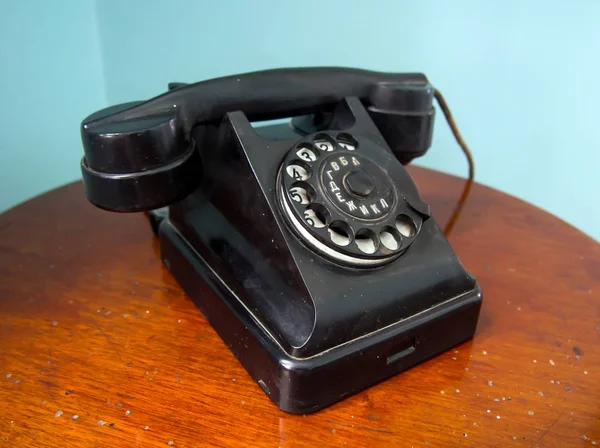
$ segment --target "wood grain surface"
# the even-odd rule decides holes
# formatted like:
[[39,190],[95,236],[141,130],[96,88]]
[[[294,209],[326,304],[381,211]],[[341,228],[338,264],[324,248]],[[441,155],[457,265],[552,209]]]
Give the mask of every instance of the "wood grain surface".
[[[479,279],[485,298],[475,339],[393,378],[313,415],[293,416],[278,410],[254,383],[161,264],[157,243],[143,215],[121,215],[97,210],[86,201],[81,184],[75,183],[49,192],[0,215],[0,441],[6,446],[43,447],[68,446],[129,447],[260,446],[271,447],[320,446],[352,447],[399,446],[570,447],[598,445],[600,438],[600,244],[570,226],[533,206],[486,187],[476,185],[450,240],[465,266]],[[460,179],[416,167],[409,168],[438,222],[444,224],[463,184]]]

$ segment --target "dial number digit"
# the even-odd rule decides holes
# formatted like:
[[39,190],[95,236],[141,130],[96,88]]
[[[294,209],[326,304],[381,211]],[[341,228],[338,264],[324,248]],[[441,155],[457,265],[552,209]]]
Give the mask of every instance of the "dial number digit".
[[358,143],[354,137],[349,134],[345,133],[344,133],[337,135],[337,142],[339,146],[349,151],[353,151],[356,150],[357,146]]
[[294,187],[290,189],[290,195],[293,200],[301,204],[309,204],[311,201],[308,193],[304,188],[298,187]]
[[305,210],[304,213],[304,218],[307,223],[312,227],[317,228],[322,228],[326,226],[326,224],[321,217],[319,217],[315,211],[309,208],[309,209]]
[[296,152],[296,155],[301,159],[307,162],[313,162],[317,160],[317,155],[311,150],[307,148],[302,148]]
[[316,140],[314,143],[321,151],[330,152],[334,150],[334,147],[332,143],[326,140]]
[[293,164],[291,164],[286,167],[286,171],[289,176],[296,180],[307,180],[310,176],[307,170],[303,167],[299,165]]

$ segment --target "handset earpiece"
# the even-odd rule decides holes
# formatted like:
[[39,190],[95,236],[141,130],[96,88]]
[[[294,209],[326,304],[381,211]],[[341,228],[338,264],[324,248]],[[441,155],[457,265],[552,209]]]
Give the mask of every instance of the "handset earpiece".
[[183,131],[182,120],[178,110],[157,111],[152,114],[135,119],[107,120],[137,106],[142,103],[129,103],[105,109],[90,116],[82,123],[81,131],[85,155],[81,162],[82,173],[86,194],[90,202],[101,208],[118,212],[136,212],[159,208],[188,195],[198,184],[201,175],[199,154],[194,150],[194,143],[187,139]]
[[395,83],[383,82],[377,84],[370,94],[368,107],[369,114],[397,158],[403,164],[407,164],[415,158],[423,155],[431,145],[434,124],[435,110],[433,106],[434,94],[434,88],[429,83],[417,82],[405,82]]
[[[242,111],[250,121],[282,118],[313,113],[320,109],[334,106],[346,97],[355,96],[368,103],[373,102],[371,112],[381,124],[385,138],[393,138],[394,117],[386,121],[384,115],[396,113],[398,105],[403,107],[411,102],[403,101],[401,93],[388,93],[385,86],[428,85],[424,75],[416,73],[383,73],[357,69],[320,67],[316,68],[292,68],[261,71],[219,78],[192,84],[174,83],[166,93],[144,102],[130,103],[104,109],[86,118],[80,127],[85,156],[81,164],[87,197],[94,204],[105,209],[123,212],[147,211],[165,206],[190,194],[201,182],[201,161],[190,132],[194,126],[221,121],[227,112]],[[399,148],[407,148],[409,143],[402,143]]]

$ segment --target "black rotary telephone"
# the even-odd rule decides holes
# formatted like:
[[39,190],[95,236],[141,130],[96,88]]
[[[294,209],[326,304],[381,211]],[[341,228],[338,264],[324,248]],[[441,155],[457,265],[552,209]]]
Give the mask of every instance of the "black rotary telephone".
[[[254,72],[189,84],[170,83],[168,92],[147,101],[122,104],[99,111],[83,120],[81,131],[85,154],[81,165],[87,198],[98,207],[117,212],[146,212],[160,240],[162,261],[244,367],[279,409],[294,413],[310,413],[381,381],[474,336],[483,295],[475,279],[464,269],[403,166],[429,149],[433,127],[435,90],[423,75],[383,73],[343,68],[295,68]],[[253,126],[253,122],[293,117],[289,123]]]

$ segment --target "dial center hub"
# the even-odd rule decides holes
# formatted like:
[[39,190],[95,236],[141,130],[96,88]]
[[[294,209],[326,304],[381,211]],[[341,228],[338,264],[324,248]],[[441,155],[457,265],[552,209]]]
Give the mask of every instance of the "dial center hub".
[[375,186],[370,176],[362,169],[354,170],[348,173],[344,179],[344,186],[347,191],[354,196],[363,197],[369,196],[374,190]]
[[330,156],[323,161],[320,166],[322,187],[332,204],[344,213],[354,218],[362,220],[377,220],[384,219],[394,207],[396,202],[393,185],[387,174],[375,163],[370,159],[356,153],[349,155],[342,152]]

